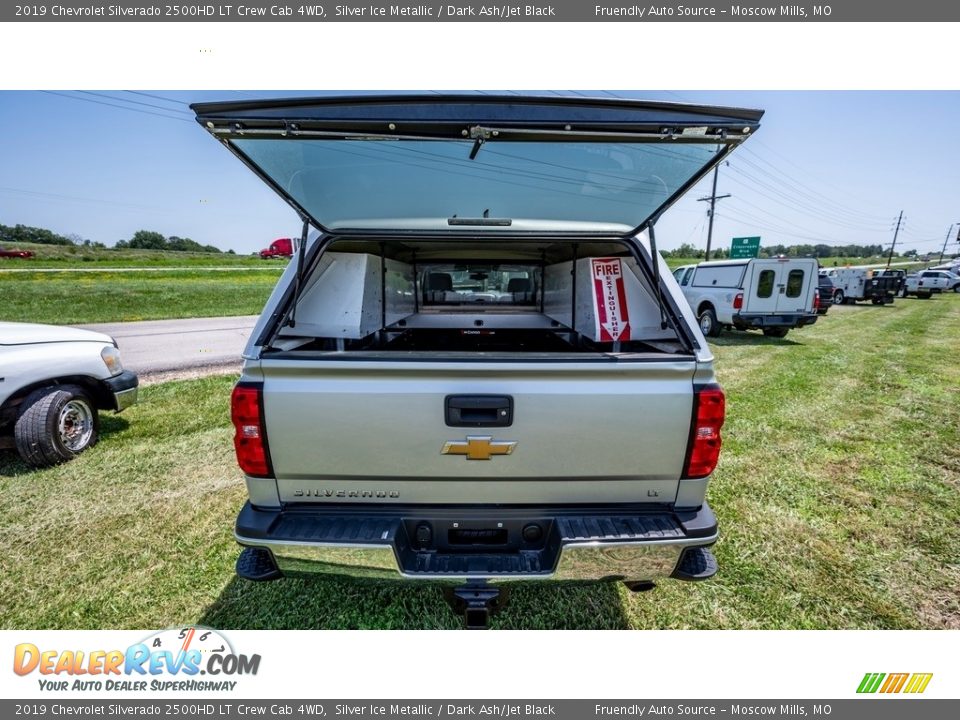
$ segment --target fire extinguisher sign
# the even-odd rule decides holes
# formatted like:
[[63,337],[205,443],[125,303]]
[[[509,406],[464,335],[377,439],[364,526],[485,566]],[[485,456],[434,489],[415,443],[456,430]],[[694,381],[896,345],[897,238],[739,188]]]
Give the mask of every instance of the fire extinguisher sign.
[[594,299],[597,337],[600,342],[626,341],[630,339],[630,333],[628,311],[621,258],[593,258],[592,263],[592,273],[594,285]]

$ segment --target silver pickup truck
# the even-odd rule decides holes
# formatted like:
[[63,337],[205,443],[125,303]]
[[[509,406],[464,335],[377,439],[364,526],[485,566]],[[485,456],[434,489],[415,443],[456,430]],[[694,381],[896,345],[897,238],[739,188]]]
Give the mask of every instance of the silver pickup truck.
[[666,209],[757,128],[761,111],[619,100],[469,96],[396,96],[195,104],[198,121],[296,210],[304,223],[299,247],[269,300],[245,350],[243,374],[231,398],[236,450],[250,495],[236,522],[239,576],[260,581],[300,573],[440,581],[469,626],[482,626],[499,601],[500,582],[509,580],[624,581],[634,590],[648,589],[660,578],[704,579],[715,573],[716,520],[704,497],[718,457],[725,398],[714,377],[713,358],[689,306],[656,249],[655,222]]

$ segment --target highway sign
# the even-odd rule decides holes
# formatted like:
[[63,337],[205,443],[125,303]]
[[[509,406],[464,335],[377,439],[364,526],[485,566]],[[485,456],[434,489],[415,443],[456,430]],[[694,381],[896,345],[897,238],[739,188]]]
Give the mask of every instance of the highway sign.
[[732,239],[730,255],[730,259],[756,258],[759,254],[761,236],[754,237],[741,237]]

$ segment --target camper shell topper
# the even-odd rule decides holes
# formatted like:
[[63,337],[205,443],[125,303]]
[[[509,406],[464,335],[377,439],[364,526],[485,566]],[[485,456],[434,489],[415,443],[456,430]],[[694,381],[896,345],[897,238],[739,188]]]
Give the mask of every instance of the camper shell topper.
[[304,572],[458,583],[448,599],[476,625],[500,604],[499,583],[506,580],[624,581],[639,591],[659,578],[706,579],[717,570],[708,548],[717,538],[717,522],[706,501],[706,487],[719,455],[725,398],[715,379],[712,354],[679,288],[656,249],[655,223],[663,212],[758,127],[761,111],[615,99],[472,96],[364,96],[194,105],[198,121],[294,208],[303,222],[300,242],[251,336],[232,403],[237,454],[250,497],[237,519],[238,575],[259,581]]

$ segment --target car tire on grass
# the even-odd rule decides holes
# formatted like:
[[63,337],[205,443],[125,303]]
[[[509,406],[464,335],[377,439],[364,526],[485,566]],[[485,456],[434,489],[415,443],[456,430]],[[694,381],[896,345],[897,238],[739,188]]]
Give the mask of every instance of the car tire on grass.
[[83,388],[73,385],[43,388],[33,392],[23,402],[14,429],[15,445],[20,455],[26,463],[35,467],[46,467],[69,461],[97,442],[99,431],[99,417],[95,403]]
[[789,328],[779,327],[771,327],[763,329],[763,334],[768,337],[781,338],[785,337],[789,333]]
[[833,304],[839,305],[844,304],[846,299],[843,290],[836,290],[833,297]]

